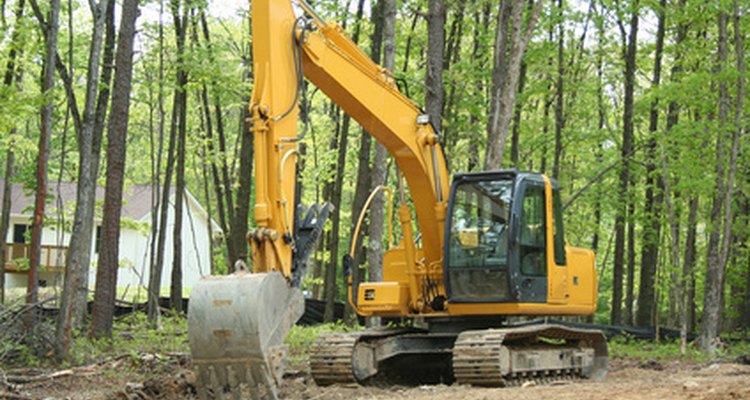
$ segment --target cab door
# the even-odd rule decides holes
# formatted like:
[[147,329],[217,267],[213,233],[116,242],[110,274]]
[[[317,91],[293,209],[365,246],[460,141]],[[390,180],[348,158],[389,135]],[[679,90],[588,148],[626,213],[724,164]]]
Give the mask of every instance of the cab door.
[[567,304],[569,297],[568,272],[563,227],[562,208],[559,191],[556,182],[551,180],[545,176],[545,192],[546,214],[545,219],[547,222],[546,226],[547,250],[548,294],[547,302],[550,304]]
[[547,228],[545,186],[544,181],[535,176],[529,175],[520,180],[517,190],[520,196],[516,196],[515,212],[517,216],[514,237],[515,241],[513,248],[518,272],[516,277],[518,298],[520,302],[546,303],[547,299],[547,255],[548,239],[546,234]]

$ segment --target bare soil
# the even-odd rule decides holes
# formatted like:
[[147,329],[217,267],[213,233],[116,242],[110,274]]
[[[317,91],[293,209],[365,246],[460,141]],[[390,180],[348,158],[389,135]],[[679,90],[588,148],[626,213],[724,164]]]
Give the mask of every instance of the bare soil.
[[[610,364],[610,371],[604,382],[561,382],[543,386],[531,385],[518,388],[481,388],[458,385],[435,385],[411,387],[395,386],[344,386],[318,387],[304,370],[288,372],[280,392],[281,398],[291,400],[353,400],[357,399],[460,400],[543,399],[564,400],[602,399],[652,399],[659,400],[682,399],[750,399],[750,366],[733,363],[715,363],[711,364],[642,362],[631,360],[613,360]],[[62,371],[52,376],[53,371],[26,371],[35,381],[24,383],[9,383],[7,378],[18,380],[18,375],[10,375],[15,371],[0,371],[0,399],[18,400],[37,399],[53,400],[104,399],[156,399],[177,400],[194,398],[193,376],[187,359],[181,356],[143,355],[139,358],[130,356],[93,366]]]

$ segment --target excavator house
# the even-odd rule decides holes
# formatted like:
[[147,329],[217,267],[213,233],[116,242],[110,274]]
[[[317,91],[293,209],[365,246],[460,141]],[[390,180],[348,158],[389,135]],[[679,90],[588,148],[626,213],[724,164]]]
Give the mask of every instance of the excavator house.
[[[253,398],[277,399],[285,357],[284,337],[305,310],[301,288],[315,243],[330,211],[330,205],[301,206],[297,187],[296,165],[303,136],[298,128],[299,91],[306,77],[389,150],[398,168],[397,188],[376,188],[398,199],[397,215],[402,237],[384,253],[382,282],[357,282],[348,276],[348,300],[359,316],[381,317],[400,322],[397,326],[321,336],[310,356],[310,372],[317,384],[366,383],[381,377],[425,383],[436,382],[508,387],[530,380],[545,382],[560,379],[603,379],[607,368],[607,343],[601,331],[544,323],[509,323],[509,318],[593,315],[597,294],[594,253],[566,245],[559,188],[555,181],[541,174],[506,170],[449,174],[439,134],[417,105],[400,92],[391,73],[375,63],[334,23],[327,23],[302,0],[253,0],[251,5],[255,85],[250,106],[255,164],[255,229],[246,236],[252,251],[252,272],[239,271],[229,276],[207,276],[193,288],[188,311],[189,338],[200,398],[223,398],[227,392],[240,399],[248,390]],[[353,259],[356,233],[350,254],[344,257],[344,270],[356,270]],[[362,222],[368,205],[358,213]]]

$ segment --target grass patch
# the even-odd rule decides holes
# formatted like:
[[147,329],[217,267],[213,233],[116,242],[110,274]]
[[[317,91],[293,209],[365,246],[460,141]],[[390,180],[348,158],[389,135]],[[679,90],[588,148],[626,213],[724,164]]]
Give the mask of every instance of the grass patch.
[[742,340],[726,340],[718,350],[716,356],[711,356],[701,350],[697,342],[688,343],[685,354],[681,353],[679,340],[659,342],[633,340],[625,337],[618,337],[608,341],[610,359],[623,359],[628,358],[642,361],[653,360],[662,362],[667,361],[704,362],[713,361],[730,361],[741,355],[750,355],[750,343]]
[[331,333],[348,332],[360,329],[362,327],[352,327],[348,326],[342,322],[336,322],[310,326],[303,326],[295,325],[290,331],[286,338],[286,342],[288,349],[287,362],[291,365],[297,365],[302,364],[309,359],[309,353],[319,336]]

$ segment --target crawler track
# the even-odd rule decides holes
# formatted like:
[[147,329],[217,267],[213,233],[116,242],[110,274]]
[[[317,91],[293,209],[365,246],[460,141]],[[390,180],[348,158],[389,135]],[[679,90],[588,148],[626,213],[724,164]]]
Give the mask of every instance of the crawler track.
[[362,332],[353,333],[333,334],[321,336],[318,340],[313,350],[310,355],[310,364],[311,374],[316,383],[320,386],[325,386],[333,384],[345,384],[356,383],[352,366],[352,356],[355,345]]
[[515,386],[527,381],[542,383],[566,379],[582,379],[587,378],[602,379],[606,373],[607,363],[607,352],[606,341],[601,331],[570,328],[559,325],[544,324],[524,327],[467,331],[460,334],[457,339],[453,351],[453,371],[457,383],[481,386]]

